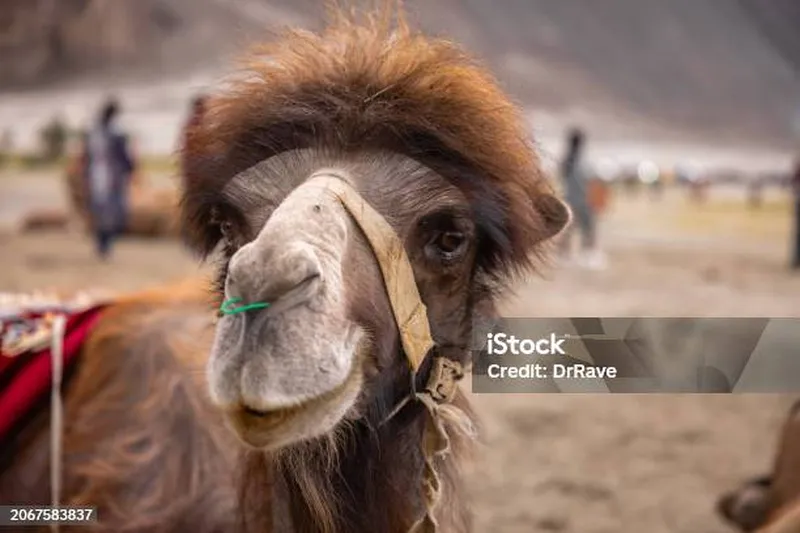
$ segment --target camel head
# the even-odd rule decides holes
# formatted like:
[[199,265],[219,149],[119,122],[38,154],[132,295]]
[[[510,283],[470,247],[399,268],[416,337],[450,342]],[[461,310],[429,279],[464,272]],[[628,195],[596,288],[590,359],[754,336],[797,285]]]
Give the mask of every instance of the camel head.
[[[389,294],[420,295],[436,349],[465,365],[469,363],[472,326],[479,314],[492,311],[494,299],[516,274],[532,268],[543,255],[546,242],[563,228],[570,217],[564,204],[555,198],[527,141],[526,126],[493,79],[451,43],[427,38],[378,17],[360,21],[341,16],[322,33],[295,32],[253,54],[243,75],[209,100],[207,112],[188,157],[194,162],[182,208],[189,241],[200,253],[220,252],[218,301],[270,305],[220,316],[207,372],[212,399],[224,411],[241,439],[255,448],[274,450],[329,435],[360,421],[376,427],[411,390],[412,376]],[[377,222],[346,207],[336,191],[343,187],[371,208],[401,245],[387,252],[388,242],[374,244],[365,233]],[[407,260],[414,274],[404,287],[388,286],[378,258],[385,251],[391,266]],[[431,365],[423,362],[420,374]]]

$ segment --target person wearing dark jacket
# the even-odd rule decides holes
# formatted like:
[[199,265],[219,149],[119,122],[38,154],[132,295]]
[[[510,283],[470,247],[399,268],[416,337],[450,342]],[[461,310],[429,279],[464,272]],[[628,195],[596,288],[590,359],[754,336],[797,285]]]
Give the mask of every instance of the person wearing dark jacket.
[[[571,209],[574,217],[574,223],[580,233],[580,263],[588,268],[599,269],[605,268],[606,264],[605,255],[597,248],[595,213],[590,199],[589,188],[591,173],[584,159],[585,147],[585,135],[582,130],[576,128],[569,130],[567,142],[567,152],[560,169],[561,178],[563,183],[565,198]],[[572,235],[574,230],[568,226],[561,237],[561,254],[563,259],[568,259],[570,255]]]
[[85,140],[85,176],[92,222],[98,255],[102,259],[108,259],[114,240],[125,230],[128,213],[128,196],[130,181],[135,166],[129,150],[127,138],[117,130],[115,120],[119,112],[119,104],[114,100],[109,100],[103,107],[97,121],[88,133]]

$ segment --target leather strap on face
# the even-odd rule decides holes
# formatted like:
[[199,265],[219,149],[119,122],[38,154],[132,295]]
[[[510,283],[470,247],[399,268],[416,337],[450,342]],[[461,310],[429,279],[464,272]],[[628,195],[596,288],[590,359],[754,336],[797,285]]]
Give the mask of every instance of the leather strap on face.
[[[388,222],[342,177],[330,172],[320,172],[309,179],[307,183],[322,187],[334,194],[360,227],[370,245],[379,265],[412,376],[411,392],[383,422],[388,422],[404,405],[415,400],[425,407],[427,416],[423,433],[422,450],[424,461],[422,495],[424,514],[413,523],[408,533],[435,533],[439,528],[436,512],[439,506],[443,488],[437,467],[450,451],[450,438],[447,430],[448,424],[474,439],[475,432],[471,419],[460,409],[451,403],[458,390],[458,382],[465,374],[461,363],[437,354],[430,330],[426,308],[419,295],[412,267],[402,242]],[[429,352],[432,357],[430,374],[423,390],[415,390],[416,375]]]
[[405,354],[413,374],[418,371],[425,357],[435,346],[430,331],[426,308],[420,297],[415,280],[413,270],[402,242],[388,222],[376,211],[341,177],[334,174],[326,173],[313,176],[309,181],[317,183],[336,195],[339,200],[357,223],[366,237],[378,262],[394,315]]

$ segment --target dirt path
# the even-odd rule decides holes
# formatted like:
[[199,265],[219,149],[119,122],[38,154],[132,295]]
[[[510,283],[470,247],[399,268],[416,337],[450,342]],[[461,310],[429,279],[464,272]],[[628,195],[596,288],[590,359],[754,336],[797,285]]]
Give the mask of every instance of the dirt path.
[[[486,443],[480,461],[471,469],[469,490],[475,498],[476,531],[508,533],[551,532],[580,533],[722,533],[729,531],[712,512],[716,496],[745,477],[764,472],[770,465],[778,426],[792,398],[787,396],[747,395],[708,396],[688,395],[599,396],[554,394],[550,395],[472,395],[485,426]],[[794,316],[799,314],[800,277],[786,273],[784,261],[788,222],[779,207],[762,213],[736,214],[736,220],[749,217],[763,225],[774,224],[774,232],[749,234],[726,222],[724,214],[692,236],[663,222],[688,217],[679,199],[671,198],[659,204],[640,199],[621,202],[604,225],[604,237],[610,261],[609,270],[593,272],[572,268],[545,271],[544,278],[521,282],[518,296],[503,305],[505,315],[526,316],[603,315]],[[19,291],[50,287],[73,288],[92,286],[129,290],[203,272],[177,242],[123,240],[110,264],[100,264],[93,258],[90,242],[80,233],[21,236],[6,234],[0,236],[3,264],[0,274],[0,291]],[[646,212],[648,223],[634,223]]]

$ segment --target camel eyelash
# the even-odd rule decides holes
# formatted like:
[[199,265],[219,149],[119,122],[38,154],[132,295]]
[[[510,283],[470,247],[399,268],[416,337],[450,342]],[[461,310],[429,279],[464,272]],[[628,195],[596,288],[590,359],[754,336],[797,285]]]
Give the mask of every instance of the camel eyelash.
[[218,294],[224,294],[226,281],[229,267],[230,259],[232,255],[225,252],[223,256],[219,260],[216,270],[216,274],[212,281],[213,290]]

